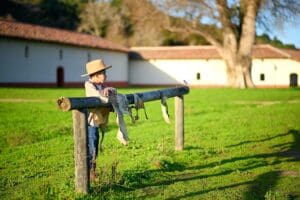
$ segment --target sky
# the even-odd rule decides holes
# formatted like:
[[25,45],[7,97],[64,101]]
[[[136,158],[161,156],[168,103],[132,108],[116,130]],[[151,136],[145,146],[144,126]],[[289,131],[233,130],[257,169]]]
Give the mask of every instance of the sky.
[[[300,21],[296,24],[285,24],[282,30],[276,29],[271,33],[268,33],[269,36],[273,39],[275,35],[280,41],[281,41],[285,44],[293,44],[297,47],[296,48],[300,49]],[[260,36],[262,33],[262,31],[258,29],[257,32]],[[300,18],[298,19],[300,20]]]
[[296,48],[300,49],[300,29],[299,27],[297,28],[290,27],[291,30],[286,31],[282,33],[283,32],[276,33],[277,37],[281,41],[286,44],[293,44],[297,47]]

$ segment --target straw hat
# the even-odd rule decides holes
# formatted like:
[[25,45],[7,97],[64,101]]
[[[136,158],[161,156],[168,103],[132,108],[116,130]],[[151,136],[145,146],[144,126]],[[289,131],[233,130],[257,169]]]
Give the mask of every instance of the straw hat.
[[95,73],[101,71],[105,70],[112,67],[113,66],[106,66],[104,62],[102,61],[104,60],[98,59],[87,63],[86,65],[86,69],[87,73],[80,76],[85,77],[87,76]]

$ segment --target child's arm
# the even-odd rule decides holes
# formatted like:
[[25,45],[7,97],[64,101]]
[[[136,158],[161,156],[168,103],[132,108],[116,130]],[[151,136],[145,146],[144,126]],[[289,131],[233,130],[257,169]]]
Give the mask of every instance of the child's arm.
[[108,97],[109,95],[109,93],[116,94],[116,89],[112,87],[105,87],[103,90],[103,96]]

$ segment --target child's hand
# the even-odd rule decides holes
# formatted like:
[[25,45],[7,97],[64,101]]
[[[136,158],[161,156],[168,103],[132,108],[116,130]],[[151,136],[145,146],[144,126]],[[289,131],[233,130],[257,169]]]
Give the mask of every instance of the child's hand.
[[115,94],[116,94],[116,89],[112,87],[108,87],[104,88],[103,92],[103,96],[108,97],[110,93]]

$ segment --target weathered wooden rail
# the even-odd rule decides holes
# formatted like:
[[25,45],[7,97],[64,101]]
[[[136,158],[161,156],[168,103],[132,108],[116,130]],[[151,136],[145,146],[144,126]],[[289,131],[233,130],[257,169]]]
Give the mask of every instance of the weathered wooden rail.
[[[68,111],[72,110],[74,141],[75,167],[75,188],[76,192],[88,193],[90,181],[89,180],[87,152],[88,152],[87,125],[87,109],[90,108],[105,107],[112,105],[109,103],[103,103],[99,98],[95,97],[63,97],[57,100],[58,107],[63,111]],[[166,98],[175,97],[175,150],[183,150],[184,146],[184,100],[183,95],[188,94],[189,92],[189,87],[185,86],[170,88],[158,90],[139,93],[135,93],[143,102],[147,102],[151,101],[164,99]],[[134,94],[126,94],[126,97],[129,104],[134,104]]]
[[[99,98],[95,97],[74,97],[66,98],[68,97],[64,97],[57,100],[58,105],[60,109],[64,111],[68,111],[76,109],[92,108],[106,106],[110,106],[110,103],[103,103]],[[169,88],[160,90],[144,92],[142,93],[136,93],[141,99],[143,102],[147,102],[155,100],[159,100],[163,97],[170,98],[170,97],[181,96],[186,94],[189,92],[189,88],[187,86],[183,86],[181,87]],[[132,94],[126,94],[126,97],[129,104],[133,104],[134,102],[134,95]]]

